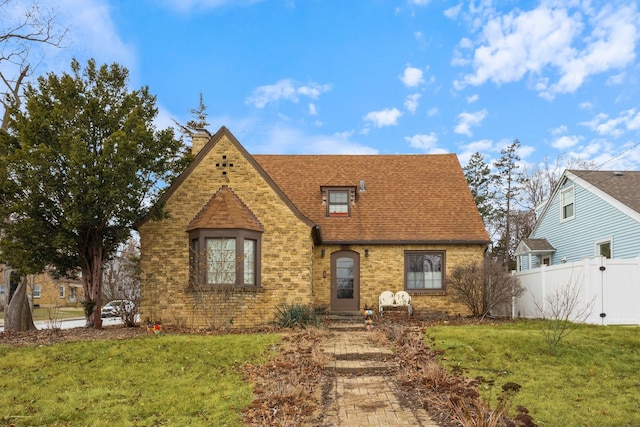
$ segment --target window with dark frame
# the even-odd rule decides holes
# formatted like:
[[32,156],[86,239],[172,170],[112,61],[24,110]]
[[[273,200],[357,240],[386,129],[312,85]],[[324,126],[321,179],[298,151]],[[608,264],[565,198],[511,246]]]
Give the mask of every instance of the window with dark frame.
[[260,282],[260,232],[245,230],[220,230],[207,229],[190,231],[190,276],[191,286],[198,285],[221,286],[256,287]]
[[409,291],[438,292],[444,291],[445,287],[444,273],[445,255],[445,251],[407,251],[405,254],[405,289]]

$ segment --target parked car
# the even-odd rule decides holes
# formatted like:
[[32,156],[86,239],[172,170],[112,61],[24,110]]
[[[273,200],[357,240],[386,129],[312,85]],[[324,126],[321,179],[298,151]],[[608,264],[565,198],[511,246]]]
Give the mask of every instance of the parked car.
[[122,317],[129,313],[131,313],[135,310],[135,306],[133,302],[128,300],[113,300],[104,305],[101,310],[101,318],[114,317]]

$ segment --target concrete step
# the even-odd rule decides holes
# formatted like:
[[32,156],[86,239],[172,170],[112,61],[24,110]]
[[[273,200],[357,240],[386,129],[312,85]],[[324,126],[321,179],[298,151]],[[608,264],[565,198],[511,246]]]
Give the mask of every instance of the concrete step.
[[337,373],[346,374],[383,374],[390,373],[392,369],[397,366],[392,362],[356,360],[336,360],[328,363],[324,366],[324,370],[333,371]]

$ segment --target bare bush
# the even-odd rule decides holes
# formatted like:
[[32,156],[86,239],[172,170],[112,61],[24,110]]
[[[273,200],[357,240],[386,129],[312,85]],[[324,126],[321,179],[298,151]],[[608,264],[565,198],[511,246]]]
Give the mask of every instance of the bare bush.
[[580,286],[581,280],[574,280],[572,275],[569,282],[557,288],[556,291],[548,295],[542,303],[534,299],[534,303],[540,316],[544,321],[543,335],[551,353],[555,354],[558,346],[563,339],[571,332],[576,329],[577,325],[585,322],[590,315],[594,305],[594,299],[582,305],[580,294]]
[[510,306],[514,298],[521,296],[525,292],[519,280],[505,269],[502,264],[489,257],[485,257],[482,264],[475,262],[456,266],[448,277],[448,285],[454,292],[454,298],[468,307],[474,317],[483,318],[498,308],[506,305]]
[[46,328],[53,331],[57,331],[61,330],[62,322],[60,310],[60,306],[57,304],[50,304],[47,309],[47,316],[45,320],[45,324]]

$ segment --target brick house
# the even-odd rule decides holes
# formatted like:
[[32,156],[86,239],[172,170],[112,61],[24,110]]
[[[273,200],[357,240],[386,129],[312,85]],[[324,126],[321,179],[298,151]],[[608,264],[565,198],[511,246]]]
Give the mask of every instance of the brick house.
[[[55,278],[48,272],[36,275],[29,275],[27,278],[27,294],[34,307],[80,307],[83,297],[83,286],[81,281],[67,278]],[[19,278],[15,272],[8,266],[0,264],[0,308],[4,309],[8,303],[10,294],[12,295],[18,285]]]
[[456,155],[250,155],[226,127],[222,127],[214,136],[203,130],[193,138],[194,161],[164,193],[159,202],[167,212],[162,218],[145,217],[136,224],[141,243],[141,318],[190,327],[222,326],[247,327],[267,324],[273,320],[276,307],[284,303],[310,304],[330,312],[358,311],[365,305],[376,306],[380,292],[406,290],[412,295],[415,312],[419,314],[467,314],[466,307],[453,301],[446,285],[447,272],[459,264],[481,259],[489,241]]

